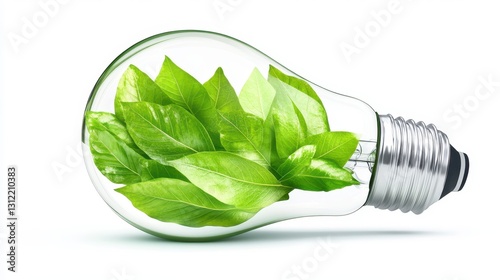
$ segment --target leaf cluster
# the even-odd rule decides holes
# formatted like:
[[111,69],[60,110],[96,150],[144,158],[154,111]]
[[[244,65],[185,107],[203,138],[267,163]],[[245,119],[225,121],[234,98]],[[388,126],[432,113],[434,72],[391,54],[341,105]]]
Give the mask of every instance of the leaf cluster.
[[134,65],[129,66],[119,81],[114,102],[114,113],[88,111],[85,116],[86,126],[89,132],[89,144],[95,165],[111,182],[123,185],[115,190],[130,200],[134,207],[155,219],[191,227],[214,226],[233,226],[245,222],[263,208],[279,201],[288,199],[288,194],[295,189],[310,191],[329,191],[360,183],[353,177],[352,171],[343,167],[358,146],[358,139],[353,133],[331,131],[325,109],[318,95],[306,81],[286,74],[270,65],[267,79],[255,68],[238,94],[225,75],[222,68],[218,68],[210,79],[203,84],[174,63],[169,57],[165,57],[161,70],[154,80]]

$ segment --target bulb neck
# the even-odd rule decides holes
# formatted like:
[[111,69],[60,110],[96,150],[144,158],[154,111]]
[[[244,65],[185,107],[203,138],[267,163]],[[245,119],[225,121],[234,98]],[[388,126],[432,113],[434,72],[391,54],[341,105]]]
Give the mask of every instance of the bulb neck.
[[390,115],[379,115],[379,137],[376,162],[370,186],[370,192],[366,204],[382,209],[396,210],[398,209],[405,213],[411,211],[417,214],[421,213],[434,203],[453,191],[460,191],[464,186],[468,173],[469,163],[467,155],[458,151],[451,146],[446,135],[431,124],[429,125],[411,120],[405,121],[402,117],[394,118]]

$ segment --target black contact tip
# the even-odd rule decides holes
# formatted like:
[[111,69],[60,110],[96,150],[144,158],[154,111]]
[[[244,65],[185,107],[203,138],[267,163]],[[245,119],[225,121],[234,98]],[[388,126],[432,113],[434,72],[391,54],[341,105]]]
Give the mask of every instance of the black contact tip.
[[467,179],[469,168],[469,159],[467,154],[459,152],[450,144],[450,156],[446,180],[441,197],[442,198],[448,194],[453,191],[460,191],[464,186]]

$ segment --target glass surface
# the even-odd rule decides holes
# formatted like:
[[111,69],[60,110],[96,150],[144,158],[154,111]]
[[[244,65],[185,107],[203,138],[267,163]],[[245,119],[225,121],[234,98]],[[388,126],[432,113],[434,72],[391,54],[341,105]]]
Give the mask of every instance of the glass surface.
[[[355,176],[362,184],[326,192],[317,192],[297,190],[291,191],[289,200],[277,202],[263,209],[248,221],[234,227],[216,227],[210,226],[195,228],[155,220],[133,207],[128,199],[113,190],[122,185],[114,184],[102,175],[94,164],[88,145],[89,134],[83,123],[82,138],[85,162],[90,177],[99,194],[112,209],[127,222],[142,230],[160,237],[181,240],[208,240],[238,234],[268,224],[288,219],[308,216],[331,215],[344,215],[352,213],[364,205],[368,196],[369,184],[377,137],[377,120],[376,115],[369,105],[357,99],[329,91],[308,81],[323,101],[332,131],[348,131],[356,133],[361,138],[358,148],[346,166],[355,172]],[[97,82],[89,98],[85,111],[97,111],[114,112],[114,99],[119,79],[129,65],[133,64],[154,79],[159,71],[166,54],[179,66],[203,83],[211,77],[217,67],[222,67],[226,76],[238,93],[255,66],[266,77],[270,63],[288,75],[298,76],[261,52],[238,40],[219,34],[201,31],[179,31],[160,34],[141,41],[128,49],[115,59],[104,72]]]

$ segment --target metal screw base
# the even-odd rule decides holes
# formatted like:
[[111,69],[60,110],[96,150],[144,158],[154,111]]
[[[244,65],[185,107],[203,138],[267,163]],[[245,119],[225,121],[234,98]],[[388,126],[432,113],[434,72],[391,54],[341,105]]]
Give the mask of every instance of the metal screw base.
[[421,213],[441,198],[447,177],[450,154],[450,146],[447,136],[431,124],[426,126],[423,122],[416,123],[412,120],[405,121],[401,116],[395,119],[390,115],[379,115],[380,128],[379,145],[375,172],[373,176],[368,199],[366,204],[382,209],[394,210],[399,209],[403,212],[411,211],[417,214]]

